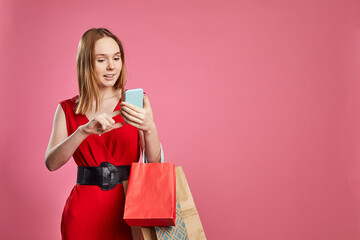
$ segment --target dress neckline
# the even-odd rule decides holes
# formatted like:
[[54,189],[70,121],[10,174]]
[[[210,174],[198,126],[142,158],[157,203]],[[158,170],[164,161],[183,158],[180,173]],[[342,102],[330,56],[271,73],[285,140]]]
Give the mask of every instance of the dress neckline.
[[[111,112],[115,112],[117,109],[119,105],[120,107],[121,100],[121,96],[120,99],[116,105],[113,111]],[[87,121],[88,122],[90,122],[89,118],[85,115],[87,114],[83,114],[83,115]]]

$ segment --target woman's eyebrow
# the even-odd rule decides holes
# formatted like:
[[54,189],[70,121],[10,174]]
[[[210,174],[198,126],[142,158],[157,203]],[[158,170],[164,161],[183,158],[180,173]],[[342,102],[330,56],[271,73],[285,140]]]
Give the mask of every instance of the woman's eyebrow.
[[[107,56],[107,54],[97,54],[94,56]],[[121,53],[119,52],[118,52],[113,55],[117,55]]]

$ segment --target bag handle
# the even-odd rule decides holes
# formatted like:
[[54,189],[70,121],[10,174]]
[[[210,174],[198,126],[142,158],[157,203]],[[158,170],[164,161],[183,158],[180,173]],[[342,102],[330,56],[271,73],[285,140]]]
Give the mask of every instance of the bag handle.
[[[145,147],[143,150],[142,158],[142,162],[140,163],[148,163],[147,156],[146,158],[145,151]],[[161,144],[160,142],[161,152],[161,163],[164,163],[164,156],[163,149]]]

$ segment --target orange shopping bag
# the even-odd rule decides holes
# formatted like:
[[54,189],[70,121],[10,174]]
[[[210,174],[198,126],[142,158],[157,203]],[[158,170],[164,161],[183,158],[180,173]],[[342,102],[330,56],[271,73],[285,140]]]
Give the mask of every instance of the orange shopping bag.
[[124,215],[124,219],[129,226],[175,226],[176,204],[176,180],[175,165],[172,163],[132,163],[126,196]]

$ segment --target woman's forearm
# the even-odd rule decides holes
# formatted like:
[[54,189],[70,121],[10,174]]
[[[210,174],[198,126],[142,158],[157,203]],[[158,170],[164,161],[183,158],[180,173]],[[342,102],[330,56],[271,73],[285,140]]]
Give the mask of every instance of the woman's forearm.
[[45,155],[45,163],[47,167],[50,171],[52,171],[56,170],[62,166],[66,163],[67,163],[83,140],[90,135],[84,131],[83,130],[82,126],[80,126],[77,130],[63,141],[47,151]]
[[154,127],[150,130],[146,132],[144,132],[145,146],[145,153],[148,160],[148,161],[153,163],[156,162],[160,162],[161,158],[161,151],[160,142],[158,136],[157,130],[155,124]]

